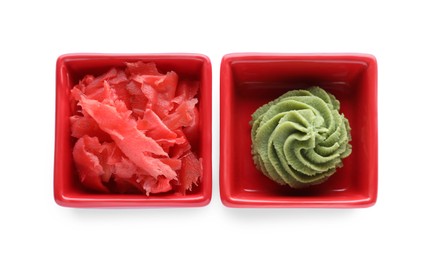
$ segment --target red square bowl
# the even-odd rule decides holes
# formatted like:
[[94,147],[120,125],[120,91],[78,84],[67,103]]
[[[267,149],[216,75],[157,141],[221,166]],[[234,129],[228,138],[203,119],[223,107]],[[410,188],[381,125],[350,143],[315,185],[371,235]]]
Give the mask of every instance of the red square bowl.
[[[56,116],[54,168],[54,199],[60,206],[77,207],[177,207],[206,206],[211,200],[211,183],[212,179],[211,168],[211,64],[209,58],[200,54],[67,54],[59,57],[57,61],[56,72]],[[98,75],[107,71],[113,67],[124,67],[126,62],[137,62],[135,61],[151,62],[155,63],[160,72],[175,71],[181,79],[198,80],[200,84],[198,97],[199,125],[199,134],[195,152],[202,158],[203,168],[203,176],[199,185],[185,195],[181,195],[174,193],[144,195],[132,194],[102,194],[91,192],[83,188],[76,174],[72,157],[72,149],[73,145],[71,135],[69,118],[71,114],[70,103],[70,90],[81,79],[88,74]]]
[[[253,53],[237,53],[224,56],[221,63],[220,124],[220,193],[223,204],[230,207],[331,207],[338,208],[367,207],[375,204],[377,195],[378,148],[377,131],[377,63],[374,56],[363,54],[275,54]],[[290,90],[307,88],[313,86],[319,86],[331,93],[341,102],[341,111],[348,119],[351,127],[352,142],[352,154],[343,160],[343,168],[338,168],[336,173],[322,184],[303,189],[294,189],[276,184],[263,175],[255,166],[251,154],[251,128],[249,124],[252,114],[257,108]]]

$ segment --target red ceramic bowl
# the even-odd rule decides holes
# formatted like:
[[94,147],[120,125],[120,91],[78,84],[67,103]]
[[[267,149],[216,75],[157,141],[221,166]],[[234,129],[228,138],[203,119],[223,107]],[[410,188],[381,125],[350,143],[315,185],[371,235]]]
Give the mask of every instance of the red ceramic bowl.
[[[377,120],[377,62],[373,56],[361,54],[255,54],[238,53],[224,56],[221,63],[220,138],[220,193],[223,204],[230,207],[367,207],[376,203],[377,195],[378,153]],[[340,169],[324,183],[304,189],[294,189],[276,184],[263,175],[254,165],[251,155],[250,125],[251,115],[258,107],[278,97],[289,90],[306,88],[311,86],[320,86],[337,97],[341,103],[341,111],[348,118],[352,131],[352,154],[343,160],[344,166]]]
[[[73,207],[147,207],[186,206],[203,206],[209,204],[211,197],[211,183],[212,179],[211,168],[211,64],[208,57],[198,54],[68,54],[59,57],[57,61],[56,74],[56,118],[55,141],[54,182],[54,198],[59,205]],[[168,194],[163,195],[153,194],[149,196],[129,194],[103,194],[93,193],[83,188],[75,172],[72,157],[72,143],[69,120],[71,113],[69,103],[70,89],[87,74],[100,74],[115,66],[124,66],[126,62],[140,61],[148,62],[153,61],[161,72],[173,70],[182,78],[200,80],[199,100],[200,132],[198,137],[197,152],[198,156],[203,158],[203,178],[199,186],[194,188],[192,192],[186,195]]]

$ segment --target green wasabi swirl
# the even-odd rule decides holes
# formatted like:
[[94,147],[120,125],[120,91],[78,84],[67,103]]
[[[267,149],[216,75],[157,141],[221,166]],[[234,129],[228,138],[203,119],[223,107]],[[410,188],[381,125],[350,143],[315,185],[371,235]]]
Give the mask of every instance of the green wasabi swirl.
[[282,185],[286,184],[294,188],[301,188],[324,182],[335,172],[337,167],[342,167],[342,159],[350,155],[352,148],[349,143],[351,139],[349,122],[343,115],[339,113],[340,103],[333,95],[318,87],[313,87],[306,90],[296,90],[290,91],[257,109],[252,115],[251,127],[252,153],[256,167],[272,180]]

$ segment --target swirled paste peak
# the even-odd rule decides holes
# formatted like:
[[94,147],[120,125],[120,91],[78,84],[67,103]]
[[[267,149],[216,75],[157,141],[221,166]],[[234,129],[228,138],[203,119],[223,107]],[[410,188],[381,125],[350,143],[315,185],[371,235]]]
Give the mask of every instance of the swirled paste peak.
[[335,172],[337,167],[342,167],[342,159],[350,155],[352,148],[349,143],[351,139],[349,122],[343,115],[339,113],[340,103],[333,95],[318,87],[313,87],[306,90],[293,90],[262,106],[255,111],[252,116],[251,127],[252,151],[253,159],[258,169],[271,179],[280,184],[286,184],[294,188],[301,188],[315,184],[319,184],[325,181]]

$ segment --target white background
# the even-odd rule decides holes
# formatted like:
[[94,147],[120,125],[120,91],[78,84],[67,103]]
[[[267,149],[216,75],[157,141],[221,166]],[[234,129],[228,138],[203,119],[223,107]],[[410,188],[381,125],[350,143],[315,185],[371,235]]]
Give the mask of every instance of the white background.
[[[433,245],[435,229],[434,198],[435,173],[433,148],[435,144],[434,124],[435,66],[435,10],[429,1],[248,1],[197,1],[76,1],[1,1],[0,9],[0,259],[246,259],[320,259],[394,259],[435,259]],[[224,54],[238,51],[277,52],[361,52],[376,55],[379,68],[379,193],[377,205],[366,209],[234,209],[224,207],[220,201],[218,189],[219,157],[219,60]],[[121,53],[186,52],[204,53],[211,58],[213,70],[213,199],[206,208],[130,209],[74,209],[61,207],[54,203],[52,186],[53,172],[55,86],[55,64],[57,56],[72,52],[117,52]]]

